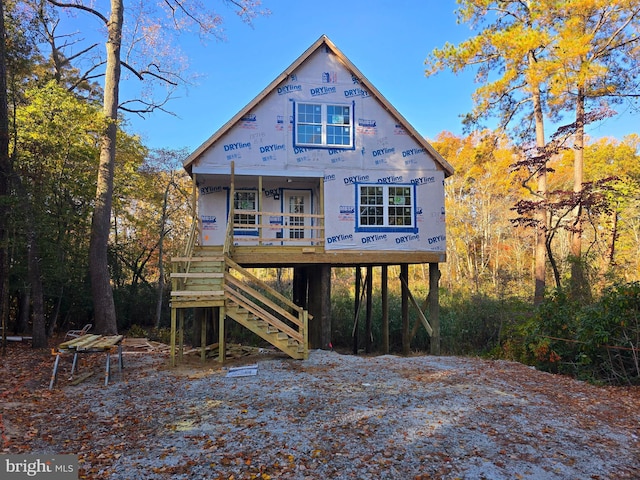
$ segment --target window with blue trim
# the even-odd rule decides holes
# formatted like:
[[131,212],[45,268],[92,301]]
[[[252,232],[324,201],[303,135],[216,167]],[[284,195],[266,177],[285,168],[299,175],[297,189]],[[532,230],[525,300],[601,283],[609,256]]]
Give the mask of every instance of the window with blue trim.
[[357,188],[357,198],[358,212],[357,231],[383,231],[416,232],[415,195],[415,185],[409,185],[360,184]]
[[297,103],[295,107],[295,146],[338,148],[354,148],[353,109],[353,105],[335,104],[301,103]]
[[257,195],[256,191],[234,191],[234,229],[236,234],[245,235],[253,235],[257,234],[257,215],[255,215],[257,200]]

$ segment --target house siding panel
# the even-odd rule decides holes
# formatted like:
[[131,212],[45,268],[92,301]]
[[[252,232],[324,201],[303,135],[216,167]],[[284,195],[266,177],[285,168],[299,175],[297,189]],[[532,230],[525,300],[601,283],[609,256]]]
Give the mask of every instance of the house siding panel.
[[[199,212],[202,222],[202,244],[207,245],[221,245],[224,241],[229,203],[230,169],[233,161],[237,188],[257,188],[257,176],[263,177],[262,211],[281,211],[285,206],[271,194],[281,195],[293,177],[298,182],[306,178],[313,198],[318,200],[320,179],[324,179],[324,210],[320,209],[316,200],[310,213],[325,212],[325,250],[372,250],[445,252],[444,168],[434,156],[432,148],[414,137],[415,132],[404,119],[392,114],[387,102],[365,86],[369,83],[358,77],[332,49],[322,45],[284,74],[281,80],[247,107],[239,119],[225,129],[191,164],[192,172],[198,174]],[[353,108],[354,148],[318,148],[296,147],[294,143],[294,119],[296,102],[346,104]],[[356,224],[358,213],[356,190],[359,184],[408,185],[415,189],[414,216],[413,228],[388,228],[377,231],[359,231]],[[263,231],[262,238],[276,237],[277,219],[273,218],[274,227]]]

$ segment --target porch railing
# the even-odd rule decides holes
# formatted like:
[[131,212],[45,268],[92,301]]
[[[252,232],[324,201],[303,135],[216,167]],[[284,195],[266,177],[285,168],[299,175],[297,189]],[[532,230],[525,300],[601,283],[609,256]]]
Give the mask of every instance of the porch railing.
[[[325,239],[324,215],[320,214],[286,213],[280,212],[252,211],[242,210],[242,216],[256,216],[256,223],[232,223],[234,216],[232,211],[229,215],[231,229],[227,237],[233,244],[250,243],[261,245],[324,245]],[[302,224],[291,224],[291,219],[302,220]],[[274,236],[273,231],[282,232],[282,236]],[[279,223],[271,223],[274,218]]]

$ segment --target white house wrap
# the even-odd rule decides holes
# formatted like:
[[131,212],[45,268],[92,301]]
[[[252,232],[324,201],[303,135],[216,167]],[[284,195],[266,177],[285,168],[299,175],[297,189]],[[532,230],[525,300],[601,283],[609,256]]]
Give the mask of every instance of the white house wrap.
[[[201,222],[201,246],[215,246],[224,244],[228,214],[233,204],[236,217],[241,210],[269,212],[265,219],[257,215],[239,216],[247,227],[234,232],[243,238],[243,245],[281,245],[286,238],[288,245],[305,242],[323,247],[325,251],[359,250],[444,252],[446,240],[444,201],[444,178],[453,173],[453,169],[382,96],[327,37],[323,36],[268,87],[188,158],[184,166],[197,177],[199,215]],[[300,231],[292,213],[315,213],[324,215],[323,229]],[[234,166],[234,199],[230,198],[231,162]],[[300,219],[307,227],[321,223],[317,218]],[[270,225],[252,229],[252,222]]]

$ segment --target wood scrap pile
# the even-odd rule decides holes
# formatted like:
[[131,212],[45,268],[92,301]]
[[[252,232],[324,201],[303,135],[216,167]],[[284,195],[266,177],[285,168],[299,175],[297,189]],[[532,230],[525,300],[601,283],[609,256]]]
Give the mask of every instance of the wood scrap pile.
[[[271,348],[256,347],[238,344],[228,344],[226,346],[226,358],[229,359],[238,358],[258,354],[272,354],[279,351]],[[206,356],[209,358],[219,356],[219,343],[215,343],[205,346]],[[184,355],[200,355],[202,348],[200,347],[185,349]]]
[[125,347],[134,351],[143,352],[151,352],[168,353],[170,350],[170,346],[166,344],[160,342],[149,340],[148,338],[138,337],[126,337],[121,344]]
[[[166,344],[141,337],[125,337],[121,345],[129,352],[148,352],[169,353],[171,347]],[[231,344],[227,343],[226,358],[238,358],[251,355],[260,354],[272,354],[279,351],[273,348],[256,347],[238,344]],[[206,354],[207,358],[217,357],[219,354],[219,343],[213,343],[205,347]],[[190,355],[199,356],[201,353],[201,347],[185,347],[183,355]]]

